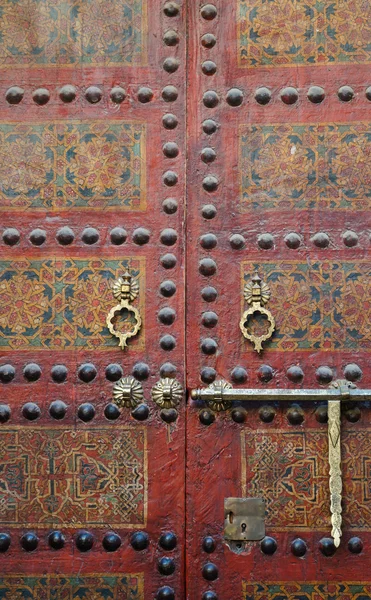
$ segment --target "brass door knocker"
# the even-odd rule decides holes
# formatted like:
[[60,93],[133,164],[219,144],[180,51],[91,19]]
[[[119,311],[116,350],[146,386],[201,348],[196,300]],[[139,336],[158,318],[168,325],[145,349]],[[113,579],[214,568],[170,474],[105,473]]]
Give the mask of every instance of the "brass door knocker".
[[[131,304],[139,294],[139,285],[137,281],[133,279],[127,271],[123,276],[119,277],[112,285],[112,292],[115,299],[119,300],[119,304],[113,307],[109,312],[106,319],[107,326],[111,334],[115,336],[119,339],[119,347],[124,350],[127,346],[127,340],[137,335],[141,327],[142,321],[139,311],[133,306]],[[125,309],[134,316],[135,321],[131,329],[125,332],[117,330],[114,323],[115,316],[119,314],[124,309]]]
[[[259,354],[262,350],[262,343],[271,338],[275,329],[275,319],[269,310],[263,306],[269,301],[270,295],[270,288],[265,282],[264,283],[256,272],[251,281],[244,286],[244,296],[245,300],[250,306],[242,315],[240,322],[240,328],[244,337],[254,344],[254,348]],[[255,317],[254,316],[259,314],[266,317],[268,322],[268,328],[266,333],[261,335],[256,335],[248,331],[248,322]]]

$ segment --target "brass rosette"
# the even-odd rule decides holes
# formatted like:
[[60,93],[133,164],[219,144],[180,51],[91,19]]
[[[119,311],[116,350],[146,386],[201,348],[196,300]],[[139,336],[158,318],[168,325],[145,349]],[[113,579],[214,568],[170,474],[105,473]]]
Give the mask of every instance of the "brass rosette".
[[142,384],[130,375],[126,377],[122,378],[113,385],[113,401],[119,408],[134,408],[143,401],[144,396]]
[[223,399],[223,391],[227,389],[232,389],[232,385],[228,382],[224,380],[218,380],[208,386],[208,390],[209,389],[214,391],[214,395],[212,399],[205,400],[208,407],[215,412],[219,412],[228,410],[233,404],[229,401]]
[[163,378],[158,381],[152,388],[152,398],[156,405],[163,409],[175,408],[179,405],[182,399],[183,395],[183,388],[181,384],[176,379],[168,378]]
[[[131,304],[139,294],[139,285],[137,281],[133,279],[127,271],[123,276],[118,278],[113,284],[112,288],[112,292],[115,299],[119,300],[119,304],[113,307],[109,312],[106,319],[107,326],[111,334],[119,339],[119,347],[124,350],[127,346],[127,340],[137,335],[140,330],[142,324],[142,320],[138,309],[131,305]],[[119,314],[124,309],[125,309],[134,316],[134,323],[131,329],[125,332],[116,329],[114,322],[115,316]]]

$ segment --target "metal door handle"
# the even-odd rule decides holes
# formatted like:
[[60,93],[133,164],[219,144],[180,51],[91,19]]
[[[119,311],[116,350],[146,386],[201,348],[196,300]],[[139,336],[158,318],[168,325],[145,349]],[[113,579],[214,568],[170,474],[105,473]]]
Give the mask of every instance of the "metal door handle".
[[203,389],[195,389],[191,391],[191,399],[196,400],[203,400],[212,410],[219,411],[227,410],[231,405],[233,401],[247,402],[252,401],[293,401],[297,400],[311,401],[328,400],[329,482],[330,496],[330,508],[332,529],[331,533],[336,547],[340,545],[342,518],[342,505],[341,442],[341,401],[371,401],[371,389],[359,389],[351,382],[344,380],[335,381],[326,389],[234,389],[230,383],[224,380],[220,380]]
[[[137,335],[140,330],[142,324],[142,320],[138,309],[131,304],[139,294],[139,285],[137,281],[133,279],[130,273],[126,272],[123,276],[118,278],[112,285],[112,292],[115,299],[120,302],[110,310],[106,319],[107,326],[111,334],[119,339],[119,347],[124,350],[127,346],[127,340]],[[125,332],[116,329],[114,322],[114,317],[120,313],[124,308],[134,316],[134,323],[131,329]]]

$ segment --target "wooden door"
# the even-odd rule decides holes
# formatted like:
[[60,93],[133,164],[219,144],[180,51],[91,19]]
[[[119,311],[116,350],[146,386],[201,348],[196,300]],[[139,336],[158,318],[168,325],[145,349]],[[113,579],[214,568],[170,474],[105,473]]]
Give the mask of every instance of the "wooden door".
[[[1,191],[0,340],[1,421],[0,500],[1,599],[140,599],[182,597],[183,586],[182,560],[184,544],[184,402],[180,402],[184,388],[183,253],[185,34],[183,10],[171,2],[136,0],[4,0],[0,7],[0,167]],[[118,302],[111,292],[113,281],[127,273],[132,277],[132,306],[139,310],[142,323],[138,334],[129,339],[125,352],[106,326],[107,314]],[[130,332],[135,325],[135,314],[124,308],[115,326]],[[123,377],[116,398],[128,405],[120,408],[113,401],[113,391]],[[163,401],[162,387],[166,382],[172,389],[171,398]]]
[[[235,388],[264,390],[312,388],[324,390],[338,379],[362,388],[370,388],[370,132],[370,5],[362,2],[314,2],[247,0],[200,2],[188,2],[189,27],[188,166],[187,303],[187,388],[206,388],[223,379]],[[342,405],[341,453],[343,480],[343,532],[338,550],[331,536],[327,426],[327,402],[301,402],[298,395],[289,402],[270,401],[222,405],[220,392],[211,408],[198,399],[190,400],[187,416],[187,599],[297,600],[370,598],[371,586],[369,571],[369,465],[370,411],[365,403]],[[268,307],[275,319],[275,331],[259,355],[241,333],[240,318],[247,305],[242,294],[256,272],[270,289]],[[224,499],[229,498],[262,498],[265,502],[265,539],[228,545],[224,537]],[[255,323],[256,334],[263,329],[262,324]]]

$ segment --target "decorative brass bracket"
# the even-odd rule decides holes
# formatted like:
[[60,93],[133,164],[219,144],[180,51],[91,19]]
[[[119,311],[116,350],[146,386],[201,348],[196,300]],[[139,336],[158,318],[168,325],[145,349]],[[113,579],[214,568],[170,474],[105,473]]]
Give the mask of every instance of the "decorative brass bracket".
[[371,401],[371,389],[359,389],[351,382],[344,380],[335,381],[328,388],[310,389],[235,389],[225,380],[220,380],[203,389],[196,389],[191,391],[191,400],[203,400],[213,411],[224,411],[231,407],[233,401],[314,401],[326,400],[328,404],[329,479],[330,499],[330,507],[332,530],[331,534],[334,539],[335,548],[340,545],[342,518],[342,484],[341,461],[341,401]]
[[183,388],[179,381],[175,379],[169,378],[163,378],[158,381],[153,387],[151,391],[152,395],[152,398],[156,405],[163,409],[168,409],[177,407],[180,403],[183,395]]
[[118,407],[123,408],[123,407],[130,408],[134,408],[143,401],[144,394],[142,385],[135,378],[131,376],[126,377],[122,378],[114,384],[113,389],[113,401]]
[[[255,273],[251,281],[244,286],[244,296],[245,300],[250,307],[243,313],[240,322],[240,328],[244,337],[254,345],[254,348],[259,354],[262,350],[262,343],[271,338],[275,329],[275,319],[269,310],[264,307],[264,306],[269,300],[271,294],[269,286],[264,282],[261,279],[257,273]],[[259,314],[266,317],[268,322],[268,329],[266,333],[259,336],[248,332],[247,325],[248,321],[254,318],[256,314]]]
[[[141,327],[142,323],[141,317],[139,311],[134,307],[131,304],[139,294],[139,285],[137,281],[133,279],[127,271],[123,276],[118,278],[113,284],[112,288],[112,292],[115,299],[120,302],[109,311],[106,320],[107,326],[111,334],[119,339],[119,347],[124,350],[127,346],[127,340],[137,335]],[[125,309],[134,315],[135,323],[130,331],[124,332],[117,330],[114,325],[113,320],[116,315],[120,313],[124,309]]]

